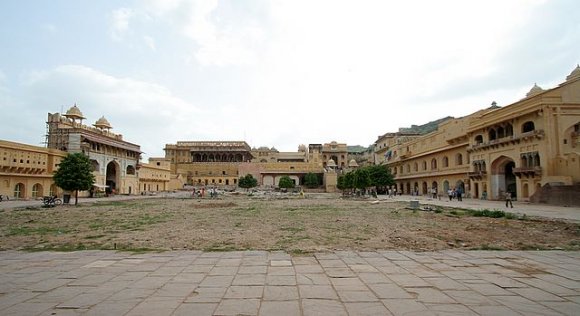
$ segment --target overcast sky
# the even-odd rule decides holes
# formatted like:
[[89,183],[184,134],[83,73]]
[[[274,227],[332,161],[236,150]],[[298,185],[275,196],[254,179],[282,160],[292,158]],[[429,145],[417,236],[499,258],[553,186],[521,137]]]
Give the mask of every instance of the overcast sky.
[[543,88],[554,88],[580,63],[580,13],[577,0],[561,1],[510,0],[492,1],[385,1],[291,0],[283,1],[239,0],[57,1],[0,1],[0,139],[42,146],[47,113],[63,112],[76,103],[91,125],[103,115],[127,141],[141,145],[145,157],[164,156],[163,145],[184,140],[246,140],[252,147],[273,146],[282,151],[296,151],[299,144],[324,143],[334,140],[352,145],[370,145],[380,135],[413,124],[421,124],[447,116],[460,117],[489,106],[495,100],[501,107],[522,99],[535,82]]

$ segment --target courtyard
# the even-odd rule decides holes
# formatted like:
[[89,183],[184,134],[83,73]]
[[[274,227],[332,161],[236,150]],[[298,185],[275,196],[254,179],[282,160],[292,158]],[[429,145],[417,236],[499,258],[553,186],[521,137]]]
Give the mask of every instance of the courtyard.
[[127,200],[104,200],[77,206],[65,205],[52,208],[33,206],[0,210],[0,249],[37,251],[46,250],[126,250],[136,252],[178,250],[226,251],[250,250],[283,251],[296,255],[328,251],[346,250],[359,251],[393,250],[430,251],[450,249],[474,250],[580,250],[580,224],[575,220],[540,217],[515,212],[511,209],[465,207],[460,203],[445,203],[441,201],[426,201],[417,209],[409,209],[409,201],[396,199],[345,199],[330,194],[310,195],[306,199],[292,194],[222,195],[216,199],[198,199],[183,195]]

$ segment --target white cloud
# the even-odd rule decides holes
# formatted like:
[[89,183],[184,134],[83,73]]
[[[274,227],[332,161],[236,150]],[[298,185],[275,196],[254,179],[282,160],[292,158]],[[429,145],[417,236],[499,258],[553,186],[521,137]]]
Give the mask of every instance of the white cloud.
[[179,0],[167,2],[159,0],[160,1],[149,1],[146,10],[149,14],[156,16],[179,29],[182,35],[196,43],[196,49],[192,54],[200,64],[206,66],[253,65],[259,60],[259,50],[265,39],[264,31],[258,22],[251,18],[244,19],[243,14],[233,17],[234,22],[229,21],[230,16],[221,17],[217,0]]
[[133,10],[128,8],[121,8],[114,10],[111,14],[110,34],[112,39],[116,41],[121,41],[126,33],[128,32],[129,28],[129,21],[135,14]]
[[155,39],[154,41],[153,37],[145,35],[144,37],[143,35],[143,40],[146,46],[150,48],[152,51],[156,51]]

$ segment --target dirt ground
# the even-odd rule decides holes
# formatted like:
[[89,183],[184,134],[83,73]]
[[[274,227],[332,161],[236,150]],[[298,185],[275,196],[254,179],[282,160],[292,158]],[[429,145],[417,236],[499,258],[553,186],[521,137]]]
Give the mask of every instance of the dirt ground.
[[283,250],[295,254],[332,250],[368,250],[387,249],[427,251],[455,248],[468,249],[511,250],[552,249],[580,250],[580,225],[573,222],[533,218],[502,218],[474,217],[464,210],[441,208],[436,211],[411,210],[406,208],[409,203],[387,202],[373,203],[369,200],[319,199],[302,199],[298,197],[259,198],[242,196],[223,196],[218,199],[165,198],[97,203],[92,205],[60,206],[53,208],[31,208],[0,211],[0,249],[43,250],[118,249],[136,251],[182,249],[217,251],[242,250]]

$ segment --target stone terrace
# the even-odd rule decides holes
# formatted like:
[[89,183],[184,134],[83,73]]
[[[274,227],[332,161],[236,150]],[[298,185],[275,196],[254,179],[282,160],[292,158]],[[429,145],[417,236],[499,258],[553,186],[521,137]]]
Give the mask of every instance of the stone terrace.
[[580,311],[580,253],[557,251],[452,251],[437,252],[382,251],[368,252],[341,251],[294,257],[282,252],[247,251],[243,252],[218,252],[178,251],[159,253],[133,254],[109,251],[86,251],[65,253],[51,252],[28,253],[13,251],[0,252],[0,309],[4,315],[283,315],[562,315],[578,315]]

